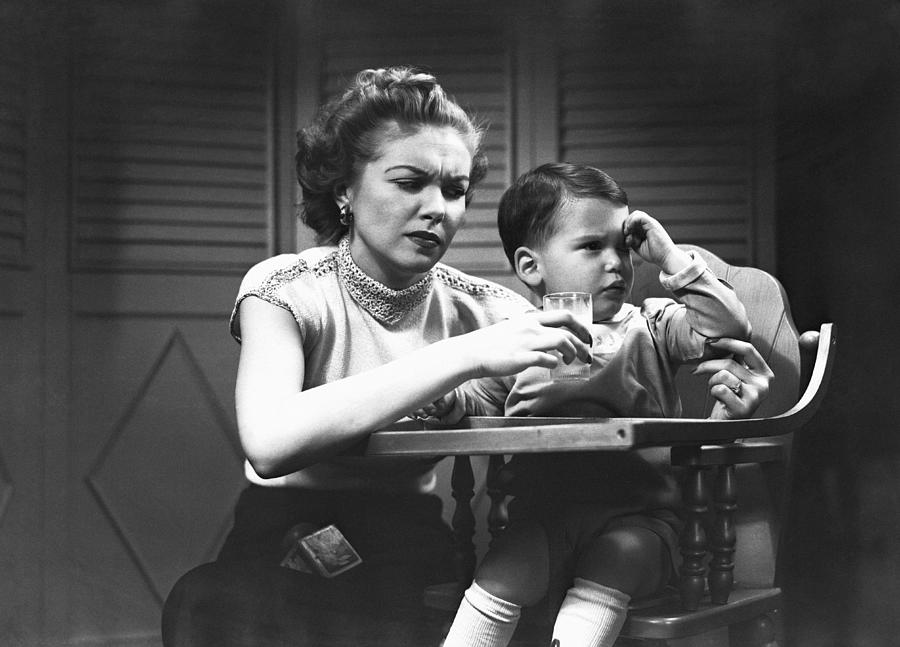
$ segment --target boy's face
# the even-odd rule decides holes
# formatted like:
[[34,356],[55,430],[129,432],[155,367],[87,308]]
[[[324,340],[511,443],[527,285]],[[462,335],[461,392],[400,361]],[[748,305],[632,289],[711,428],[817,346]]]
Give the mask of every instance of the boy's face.
[[623,224],[629,212],[628,208],[599,198],[576,198],[567,200],[562,204],[557,215],[557,231],[535,251],[535,258],[542,281],[543,293],[570,291],[588,292],[592,294],[594,321],[604,321],[617,313],[630,293],[633,282],[633,267],[629,250],[624,243]]

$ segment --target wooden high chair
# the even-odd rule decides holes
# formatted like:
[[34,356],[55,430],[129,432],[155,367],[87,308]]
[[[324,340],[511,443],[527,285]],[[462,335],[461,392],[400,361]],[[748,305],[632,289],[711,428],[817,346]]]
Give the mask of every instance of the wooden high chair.
[[[625,451],[645,447],[669,447],[672,465],[682,472],[685,527],[681,539],[680,591],[674,595],[633,602],[621,636],[658,647],[677,639],[706,635],[706,646],[712,636],[728,635],[728,645],[783,646],[777,552],[789,493],[792,436],[812,417],[824,397],[834,356],[835,340],[831,323],[798,336],[784,290],[776,279],[760,269],[731,266],[702,248],[683,246],[702,255],[716,275],[730,283],[745,305],[752,325],[753,344],[775,373],[769,395],[752,419],[731,421],[705,420],[712,405],[706,379],[679,374],[679,389],[687,418],[677,419],[494,418],[469,417],[453,428],[430,427],[420,422],[399,423],[394,428],[373,433],[365,449],[368,455],[453,455],[452,491],[456,506],[452,522],[457,548],[458,582],[431,587],[424,593],[427,606],[454,612],[475,569],[474,531],[475,520],[471,507],[475,481],[469,455],[490,455],[486,483],[492,503],[487,522],[492,534],[500,533],[505,523],[505,493],[499,490],[493,477],[507,454],[589,450]],[[636,265],[633,301],[666,294],[657,281],[658,271],[648,264]],[[549,644],[549,626],[535,644]]]

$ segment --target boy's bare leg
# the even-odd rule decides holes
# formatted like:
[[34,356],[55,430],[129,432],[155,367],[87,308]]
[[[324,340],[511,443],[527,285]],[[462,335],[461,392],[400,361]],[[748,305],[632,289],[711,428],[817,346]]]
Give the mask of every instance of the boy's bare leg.
[[594,539],[582,554],[577,565],[573,587],[569,590],[557,616],[553,634],[553,647],[612,647],[625,620],[630,598],[652,594],[668,580],[669,561],[668,552],[662,539],[652,531],[641,527],[624,527],[606,532]]
[[519,619],[522,607],[534,604],[546,594],[549,578],[549,564],[548,541],[543,527],[536,523],[528,523],[518,527],[514,526],[504,532],[501,546],[488,552],[479,568],[472,586],[466,591],[443,647],[506,647],[511,639]]
[[493,595],[520,606],[530,606],[541,600],[546,594],[549,581],[549,541],[544,527],[538,522],[530,521],[510,526],[503,534],[497,546],[488,551],[478,569],[475,579],[482,587]]

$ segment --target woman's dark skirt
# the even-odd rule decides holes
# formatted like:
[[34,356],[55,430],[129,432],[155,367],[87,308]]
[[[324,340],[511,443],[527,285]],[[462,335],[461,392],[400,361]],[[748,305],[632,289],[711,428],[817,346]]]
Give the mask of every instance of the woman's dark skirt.
[[[450,530],[441,518],[441,500],[433,495],[314,491],[250,486],[242,492],[236,508],[234,525],[216,561],[195,568],[178,580],[166,601],[163,614],[163,640],[165,647],[270,647],[400,645],[438,645],[443,623],[424,608],[422,594],[427,585],[453,580]],[[333,578],[299,572],[279,565],[289,549],[284,540],[294,526],[301,523],[317,528],[334,523],[361,556],[363,563]]]

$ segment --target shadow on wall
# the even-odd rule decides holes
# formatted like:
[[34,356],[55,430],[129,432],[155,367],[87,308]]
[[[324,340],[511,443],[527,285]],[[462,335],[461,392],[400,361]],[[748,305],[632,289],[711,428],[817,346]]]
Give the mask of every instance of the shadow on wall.
[[899,351],[895,341],[900,264],[897,259],[900,159],[900,3],[895,1],[842,4],[810,1],[783,9],[779,41],[778,184],[778,273],[792,297],[795,319],[801,328],[822,321],[835,321],[840,344],[828,399],[805,437],[798,442],[793,504],[785,561],[780,565],[788,597],[788,625],[792,647],[896,645],[900,629],[900,441],[895,432],[900,413]]

